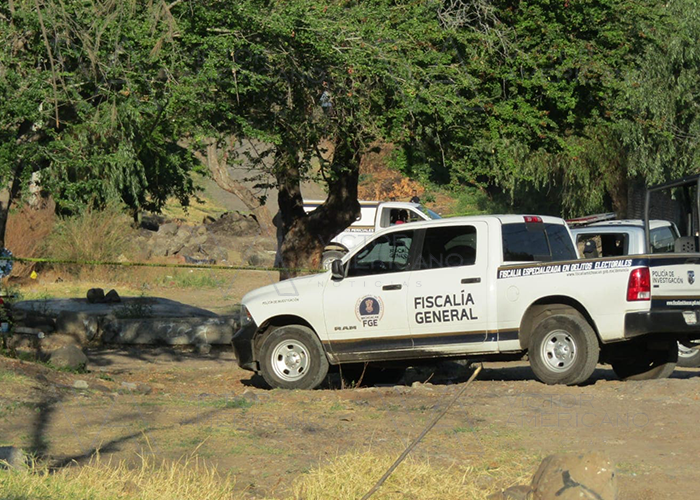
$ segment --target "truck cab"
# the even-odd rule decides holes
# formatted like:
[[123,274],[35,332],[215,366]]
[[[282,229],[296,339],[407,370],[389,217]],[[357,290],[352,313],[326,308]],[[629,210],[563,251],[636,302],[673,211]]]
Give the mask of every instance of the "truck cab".
[[[351,250],[367,242],[376,232],[398,224],[440,219],[440,215],[417,203],[401,202],[360,201],[361,215],[346,229],[334,237],[324,249],[321,263],[323,269],[329,269],[331,261],[341,258]],[[323,200],[306,200],[304,204],[304,209],[307,213],[312,211],[322,204]]]

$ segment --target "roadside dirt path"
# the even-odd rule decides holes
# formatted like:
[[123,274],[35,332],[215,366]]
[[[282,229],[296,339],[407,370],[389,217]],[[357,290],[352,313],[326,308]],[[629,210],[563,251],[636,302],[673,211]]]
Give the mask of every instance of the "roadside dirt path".
[[[261,388],[257,379],[237,368],[230,349],[216,350],[207,356],[161,348],[90,351],[90,374],[57,373],[40,366],[0,357],[0,445],[12,443],[45,455],[57,466],[88,460],[95,451],[115,459],[137,460],[137,453],[153,454],[164,459],[176,459],[193,452],[236,476],[238,486],[252,497],[284,497],[296,476],[344,453],[370,450],[398,454],[459,389],[467,373],[459,374],[456,384],[427,369],[407,373],[407,382],[418,380],[414,387],[405,385],[292,392]],[[416,457],[429,460],[433,465],[468,464],[498,468],[524,463],[534,471],[541,458],[553,452],[599,450],[608,452],[618,464],[621,481],[621,500],[700,499],[700,473],[695,462],[700,450],[700,370],[678,370],[671,379],[647,382],[618,382],[610,370],[600,366],[590,384],[584,387],[546,386],[536,381],[526,363],[487,363],[480,377],[415,451]],[[74,389],[75,381],[86,381],[88,389]],[[430,377],[428,385],[419,383]]]

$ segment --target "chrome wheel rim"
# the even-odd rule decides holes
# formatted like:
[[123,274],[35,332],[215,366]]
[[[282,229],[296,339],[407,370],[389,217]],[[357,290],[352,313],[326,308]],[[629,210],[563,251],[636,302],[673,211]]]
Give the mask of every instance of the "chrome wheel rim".
[[681,357],[692,357],[698,354],[698,347],[689,347],[684,345],[679,342],[678,345],[678,355]]
[[304,377],[308,370],[310,363],[309,353],[305,345],[296,340],[287,340],[278,344],[273,351],[271,355],[271,363],[273,371],[277,377],[285,381],[295,381]]
[[549,333],[545,338],[542,344],[541,351],[541,356],[548,369],[555,372],[566,372],[574,363],[577,356],[577,350],[575,342],[572,337],[568,332],[561,330],[556,330]]

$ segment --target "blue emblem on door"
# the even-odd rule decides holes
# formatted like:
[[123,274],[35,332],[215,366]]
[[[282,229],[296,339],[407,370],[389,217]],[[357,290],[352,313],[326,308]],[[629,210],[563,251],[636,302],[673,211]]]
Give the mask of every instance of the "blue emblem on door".
[[688,281],[691,285],[695,283],[695,272],[691,270],[689,271],[688,272]]

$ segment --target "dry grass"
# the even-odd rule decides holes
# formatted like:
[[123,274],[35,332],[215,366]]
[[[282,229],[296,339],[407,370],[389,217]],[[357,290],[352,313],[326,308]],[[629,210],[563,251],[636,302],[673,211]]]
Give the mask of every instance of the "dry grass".
[[[41,207],[35,209],[25,205],[21,210],[12,211],[9,215],[6,232],[6,245],[16,256],[33,258],[39,257],[45,240],[52,230],[55,224],[54,203],[46,200]],[[15,262],[11,276],[20,279],[29,277],[36,264]]]
[[[490,494],[512,485],[529,483],[533,468],[533,461],[528,459],[503,463],[499,466],[487,463],[462,466],[437,467],[427,462],[414,459],[409,456],[388,479],[377,493],[373,496],[373,500],[403,500],[410,499],[433,500],[478,500],[487,499]],[[392,464],[397,457],[366,452],[344,455],[323,466],[298,478],[294,486],[293,499],[298,500],[343,500],[361,497],[370,490],[375,483]]]
[[0,471],[0,495],[2,499],[81,500],[137,500],[169,500],[173,499],[228,500],[243,498],[241,493],[234,492],[235,482],[231,476],[221,474],[214,468],[203,463],[201,459],[190,457],[172,463],[160,462],[148,457],[141,457],[140,467],[130,468],[124,461],[114,465],[97,457],[86,466],[65,469],[55,472],[35,466],[25,471]]

